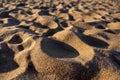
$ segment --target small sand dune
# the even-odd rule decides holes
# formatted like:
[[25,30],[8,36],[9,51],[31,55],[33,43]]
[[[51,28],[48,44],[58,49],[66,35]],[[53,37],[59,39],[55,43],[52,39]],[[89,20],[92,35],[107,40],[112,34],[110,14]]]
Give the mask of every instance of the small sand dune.
[[120,1],[118,0],[61,0],[1,0],[0,3],[0,80],[120,80]]

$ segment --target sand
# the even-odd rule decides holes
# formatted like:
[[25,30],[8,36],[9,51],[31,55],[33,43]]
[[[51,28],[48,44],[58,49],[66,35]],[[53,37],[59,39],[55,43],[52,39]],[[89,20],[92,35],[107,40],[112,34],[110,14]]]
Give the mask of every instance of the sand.
[[120,1],[118,0],[60,0],[9,0],[11,1],[5,0],[1,0],[0,3],[0,80],[120,80]]

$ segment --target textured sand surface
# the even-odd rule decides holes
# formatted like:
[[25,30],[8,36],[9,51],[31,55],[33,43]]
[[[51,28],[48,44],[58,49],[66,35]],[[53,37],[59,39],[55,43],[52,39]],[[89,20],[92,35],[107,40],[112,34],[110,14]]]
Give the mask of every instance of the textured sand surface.
[[0,80],[120,80],[120,0],[0,0]]

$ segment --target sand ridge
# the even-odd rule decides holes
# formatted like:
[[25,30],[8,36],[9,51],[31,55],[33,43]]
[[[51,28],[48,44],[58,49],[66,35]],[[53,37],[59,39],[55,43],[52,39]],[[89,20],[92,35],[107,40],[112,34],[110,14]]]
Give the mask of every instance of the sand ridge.
[[0,3],[0,80],[119,80],[120,72],[120,9],[119,0],[98,0],[100,1],[94,0],[33,0],[13,0],[9,1],[5,0],[1,0]]

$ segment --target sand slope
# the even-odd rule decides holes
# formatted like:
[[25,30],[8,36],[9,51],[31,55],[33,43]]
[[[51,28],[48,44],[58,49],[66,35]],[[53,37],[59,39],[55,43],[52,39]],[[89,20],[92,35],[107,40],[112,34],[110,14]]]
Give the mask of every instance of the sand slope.
[[0,80],[120,80],[120,9],[119,0],[98,0],[100,1],[94,0],[33,0],[35,1],[29,0],[18,0],[14,1],[14,0],[9,1],[5,0],[1,0],[0,3]]

